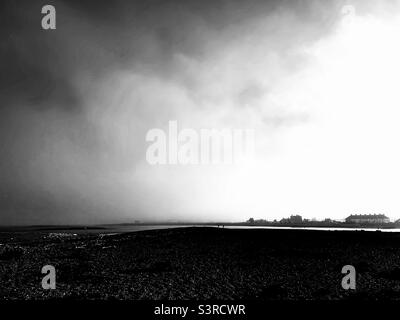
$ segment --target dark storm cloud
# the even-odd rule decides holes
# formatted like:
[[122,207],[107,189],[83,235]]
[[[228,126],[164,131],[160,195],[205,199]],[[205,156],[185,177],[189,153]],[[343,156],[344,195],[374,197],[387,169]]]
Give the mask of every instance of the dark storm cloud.
[[62,62],[63,58],[58,49],[54,44],[56,39],[53,34],[41,32],[40,23],[37,18],[41,10],[40,3],[26,2],[4,1],[2,5],[1,33],[2,43],[0,90],[1,100],[7,102],[2,104],[2,108],[16,108],[13,100],[19,101],[24,100],[33,107],[42,108],[46,101],[56,100],[59,106],[72,108],[78,104],[75,94],[68,81],[68,74],[64,75],[67,70]]
[[[0,37],[0,114],[0,177],[2,183],[0,187],[0,223],[45,223],[115,221],[129,217],[152,218],[151,191],[145,176],[129,180],[129,174],[135,174],[135,164],[143,158],[144,132],[155,124],[179,115],[179,109],[155,107],[152,101],[143,103],[143,96],[150,97],[159,95],[161,102],[176,94],[184,105],[188,98],[187,114],[202,105],[196,101],[217,101],[213,95],[201,91],[207,81],[199,75],[210,67],[209,56],[239,42],[243,33],[251,34],[251,22],[270,16],[277,22],[266,24],[265,36],[272,41],[267,49],[288,63],[284,66],[290,72],[303,64],[302,57],[286,57],[291,47],[314,41],[328,32],[336,19],[342,1],[243,1],[237,0],[215,1],[51,1],[57,11],[57,31],[43,31],[40,26],[42,1],[17,1],[5,0],[1,2]],[[268,93],[268,88],[254,81],[249,81],[231,95],[232,104],[240,107],[255,103]],[[295,121],[291,118],[278,116],[262,120],[268,125],[278,125]],[[164,202],[174,203],[175,199],[164,199],[159,194],[157,200],[161,211]],[[125,107],[125,95],[133,102],[131,109]],[[131,129],[124,121],[133,119]],[[129,146],[122,143],[128,134]],[[195,69],[191,74],[187,69],[187,64]],[[125,203],[130,196],[132,204]],[[281,16],[287,19],[280,23]]]
[[322,22],[322,28],[315,29],[320,32],[329,26],[333,20],[333,16],[328,17],[326,8],[315,6],[315,2],[307,1],[189,1],[55,1],[51,3],[56,6],[58,15],[58,28],[56,32],[43,32],[40,27],[40,12],[43,1],[3,1],[2,6],[1,35],[2,39],[2,62],[0,83],[2,98],[14,97],[21,94],[32,101],[32,105],[39,107],[47,100],[57,100],[57,106],[68,108],[79,108],[79,97],[71,83],[76,72],[86,71],[96,74],[118,67],[134,67],[151,71],[161,75],[171,76],[173,69],[172,58],[176,52],[201,59],[203,46],[209,39],[209,33],[218,33],[224,34],[225,30],[240,24],[247,19],[252,18],[289,8],[307,23]]

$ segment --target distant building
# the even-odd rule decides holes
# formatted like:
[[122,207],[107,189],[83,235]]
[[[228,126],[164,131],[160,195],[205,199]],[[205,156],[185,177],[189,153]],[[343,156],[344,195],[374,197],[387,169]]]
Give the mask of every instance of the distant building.
[[291,215],[289,219],[290,223],[300,223],[304,222],[302,220],[302,216],[298,215]]
[[303,222],[302,216],[298,215],[292,215],[288,218],[284,218],[279,221],[280,224],[298,224]]
[[375,214],[363,215],[359,214],[361,215],[351,215],[345,219],[346,223],[388,223],[390,222],[389,218],[382,214]]

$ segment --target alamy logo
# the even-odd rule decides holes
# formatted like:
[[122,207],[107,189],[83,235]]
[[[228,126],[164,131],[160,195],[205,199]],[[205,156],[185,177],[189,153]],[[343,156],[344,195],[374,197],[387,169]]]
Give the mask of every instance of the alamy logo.
[[342,274],[347,274],[343,277],[342,282],[342,288],[346,290],[352,289],[353,290],[357,289],[356,288],[356,271],[353,265],[345,265],[342,269]]
[[54,6],[50,5],[46,5],[42,7],[41,13],[46,15],[42,17],[41,24],[41,25],[44,30],[49,30],[49,29],[53,30],[56,29],[56,10]]
[[47,274],[43,277],[42,282],[42,288],[46,290],[51,289],[56,289],[56,274],[55,267],[51,265],[46,265],[41,269],[42,274]]
[[177,121],[169,121],[168,134],[161,129],[154,128],[148,131],[146,137],[146,141],[152,143],[147,147],[146,158],[147,162],[152,165],[161,164],[230,164],[242,163],[247,161],[251,161],[254,156],[255,144],[255,134],[253,129],[203,129],[197,130],[189,128],[178,130],[178,125]]

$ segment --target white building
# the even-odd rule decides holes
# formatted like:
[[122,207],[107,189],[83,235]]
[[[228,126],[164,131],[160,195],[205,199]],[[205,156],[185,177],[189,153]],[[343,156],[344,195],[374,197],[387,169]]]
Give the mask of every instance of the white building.
[[371,214],[367,215],[350,215],[350,216],[346,218],[346,222],[349,223],[388,223],[390,222],[389,218],[382,214]]

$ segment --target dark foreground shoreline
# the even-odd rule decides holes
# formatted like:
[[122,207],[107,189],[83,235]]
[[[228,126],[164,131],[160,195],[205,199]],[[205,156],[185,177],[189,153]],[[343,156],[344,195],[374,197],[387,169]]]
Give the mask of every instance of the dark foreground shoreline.
[[[37,233],[27,234],[11,233],[0,238],[0,300],[29,299],[65,299],[82,300],[91,299],[146,300],[150,299],[191,300],[203,299],[266,300],[400,300],[400,233],[338,231],[231,229],[195,227],[144,231],[114,235],[90,234],[69,235],[65,234]],[[53,265],[56,269],[57,290],[43,290],[41,286],[41,268],[45,265]],[[342,289],[341,282],[343,275],[340,271],[344,265],[353,265],[357,272],[357,289],[348,291]]]

